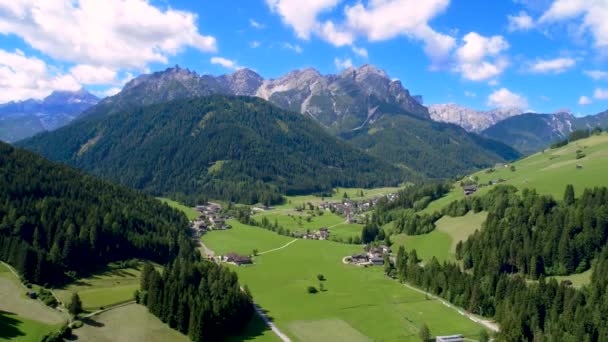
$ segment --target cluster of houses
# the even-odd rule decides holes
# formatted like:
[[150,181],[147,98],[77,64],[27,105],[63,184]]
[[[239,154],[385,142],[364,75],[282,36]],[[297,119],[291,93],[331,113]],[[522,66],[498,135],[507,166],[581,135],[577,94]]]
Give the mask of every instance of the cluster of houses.
[[[359,219],[354,215],[372,210],[382,197],[375,197],[375,198],[357,201],[349,199],[345,199],[340,202],[324,202],[318,205],[318,209],[330,211],[343,216],[346,217],[349,223],[363,223],[358,221]],[[389,201],[394,201],[397,197],[397,193],[392,193],[385,196]]]
[[303,233],[297,233],[299,232],[294,233],[294,236],[300,238],[304,239],[321,240],[326,240],[329,238],[330,232],[328,228],[324,227],[323,227],[316,231],[307,231]]
[[222,261],[227,263],[231,263],[238,266],[249,264],[252,264],[253,262],[251,258],[252,257],[237,254],[235,253],[229,253],[222,257]]
[[208,203],[204,205],[197,205],[195,209],[200,213],[199,218],[191,222],[191,227],[197,236],[201,235],[205,232],[211,230],[223,230],[232,228],[230,225],[226,224],[226,220],[230,218],[221,214],[221,206],[218,204],[212,203]]
[[390,255],[391,251],[390,247],[383,245],[378,246],[366,248],[368,249],[362,253],[355,254],[348,257],[346,259],[349,263],[359,265],[365,266],[370,265],[377,265],[379,266],[384,265],[384,255]]

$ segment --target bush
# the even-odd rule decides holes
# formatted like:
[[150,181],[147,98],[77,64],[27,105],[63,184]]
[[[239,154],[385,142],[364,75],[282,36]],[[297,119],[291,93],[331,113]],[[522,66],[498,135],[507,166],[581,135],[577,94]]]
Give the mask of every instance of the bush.
[[585,153],[581,151],[577,151],[576,154],[576,159],[581,159],[585,157],[586,155]]
[[76,320],[72,322],[71,327],[73,329],[77,329],[83,326],[83,322],[79,320]]
[[315,294],[319,291],[313,286],[308,286],[307,291],[310,294]]
[[325,281],[326,279],[323,274],[318,274],[317,277],[318,280],[321,281]]

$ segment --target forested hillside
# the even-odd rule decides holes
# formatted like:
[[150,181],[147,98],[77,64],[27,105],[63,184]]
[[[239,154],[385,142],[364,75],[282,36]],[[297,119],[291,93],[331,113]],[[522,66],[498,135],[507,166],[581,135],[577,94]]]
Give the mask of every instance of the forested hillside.
[[135,258],[142,258],[164,263],[177,256],[180,245],[185,249],[192,249],[188,238],[187,221],[184,215],[146,195],[93,178],[71,168],[50,162],[32,153],[0,143],[0,258],[12,264],[29,281],[42,284],[63,281],[66,273],[72,276],[89,273],[113,261]]
[[462,128],[455,125],[423,119],[404,113],[400,113],[393,115],[385,115],[373,123],[359,130],[343,135],[345,139],[360,148],[387,161],[397,164],[421,174],[429,178],[448,178],[469,173],[474,170],[492,165],[498,162],[515,159],[520,156],[519,152],[502,143],[481,137],[467,132]]
[[[500,324],[499,341],[603,341],[608,339],[608,331],[604,318],[607,312],[606,273],[608,250],[606,246],[608,223],[608,188],[586,189],[578,199],[572,186],[566,187],[563,200],[558,201],[549,196],[538,195],[534,190],[519,191],[511,186],[498,186],[484,196],[470,197],[452,204],[442,212],[447,215],[460,216],[470,211],[488,211],[488,218],[482,229],[473,234],[466,242],[457,244],[456,256],[462,263],[440,263],[434,258],[422,267],[414,250],[409,254],[401,247],[397,253],[395,268],[388,271],[402,281],[408,281],[474,313],[493,318]],[[575,289],[565,282],[559,283],[554,279],[548,281],[545,276],[584,271],[593,268],[590,286]]]
[[333,187],[369,187],[395,184],[412,179],[412,174],[366,154],[330,135],[313,120],[299,114],[281,110],[258,98],[213,96],[209,97],[181,100],[125,111],[114,115],[82,120],[57,131],[40,135],[21,144],[54,160],[68,163],[102,177],[154,194],[190,199],[202,196],[246,203],[264,202],[268,204],[280,202],[283,194],[299,194],[330,191]]

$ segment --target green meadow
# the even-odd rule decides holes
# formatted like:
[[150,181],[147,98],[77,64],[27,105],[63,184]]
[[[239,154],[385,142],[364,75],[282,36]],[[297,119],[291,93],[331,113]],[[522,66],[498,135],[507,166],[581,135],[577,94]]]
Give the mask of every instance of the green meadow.
[[347,239],[350,237],[360,236],[363,225],[347,223],[344,217],[325,210],[321,211],[321,216],[314,210],[314,215],[307,211],[303,211],[299,212],[291,209],[278,209],[256,214],[253,218],[259,221],[264,217],[268,219],[271,224],[277,223],[280,226],[292,232],[304,232],[308,230],[313,231],[320,229],[318,228],[326,227],[330,229],[330,237],[335,237],[339,239]]
[[[477,178],[479,184],[488,184],[491,180],[504,179],[504,184],[513,185],[521,189],[526,188],[533,188],[540,193],[551,195],[558,199],[562,198],[566,184],[573,184],[577,194],[581,194],[584,189],[599,186],[608,186],[608,180],[606,176],[608,172],[608,133],[604,133],[598,136],[593,136],[587,139],[579,140],[557,149],[548,149],[515,162],[506,167],[500,167],[491,172],[489,168],[470,175],[471,180]],[[453,201],[464,198],[463,192],[459,185],[455,184],[454,189],[447,195],[429,205],[423,212],[431,212],[441,209]],[[478,194],[483,194],[490,190],[492,186],[486,186],[479,189]],[[577,151],[582,151],[586,156],[577,160]],[[515,166],[515,171],[511,171],[510,165]]]
[[[426,322],[433,334],[453,334],[460,333],[472,338],[483,328],[437,301],[428,299],[422,294],[409,289],[384,275],[382,267],[363,268],[342,263],[342,257],[362,251],[362,246],[342,244],[330,241],[298,240],[278,250],[293,240],[256,227],[234,225],[233,229],[225,231],[212,231],[201,237],[208,247],[220,253],[231,251],[249,253],[254,247],[260,251],[275,250],[254,258],[254,265],[233,267],[243,283],[248,285],[255,299],[281,329],[296,341],[418,341],[419,328]],[[321,287],[317,274],[323,274],[327,280],[322,282],[325,290],[313,295],[307,292],[307,286]]]
[[171,207],[181,211],[185,214],[190,221],[194,220],[200,216],[200,212],[199,214],[195,209],[182,204],[173,200],[166,198],[157,198],[162,202],[163,202],[167,204]]
[[410,235],[401,234],[390,236],[394,245],[393,249],[399,248],[397,246],[403,245],[407,251],[415,249],[419,257],[423,260],[430,260],[433,256],[437,258],[439,262],[448,261],[455,261],[455,253],[457,242],[466,240],[475,230],[481,229],[487,215],[485,212],[477,213],[470,212],[462,217],[454,217],[444,216],[436,222],[436,229],[428,234],[408,236]]
[[50,332],[57,330],[67,319],[61,313],[46,306],[41,301],[30,299],[25,295],[26,290],[5,265],[0,263],[0,341],[35,342],[41,341],[44,336]]
[[[317,205],[325,201],[332,202],[336,202],[342,200],[344,197],[344,193],[346,193],[348,198],[353,200],[370,199],[379,196],[381,196],[397,192],[404,187],[385,187],[383,188],[366,189],[362,188],[335,188],[331,196],[325,197],[321,197],[312,195],[294,196],[286,196],[286,203],[283,205],[277,206],[276,209],[294,208],[303,204],[312,203],[313,205]],[[361,192],[363,192],[363,196],[361,196]]]
[[140,273],[141,265],[136,268],[123,268],[111,264],[106,271],[95,274],[88,277],[80,279],[62,289],[54,290],[62,303],[66,304],[70,302],[73,293],[78,293],[83,304],[83,308],[88,311],[94,311],[102,307],[107,307],[118,304],[132,301],[135,290],[139,289],[140,283]]

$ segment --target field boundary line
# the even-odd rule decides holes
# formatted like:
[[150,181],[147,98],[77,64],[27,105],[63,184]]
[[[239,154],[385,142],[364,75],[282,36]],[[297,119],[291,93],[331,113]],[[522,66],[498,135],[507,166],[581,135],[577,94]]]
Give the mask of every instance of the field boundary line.
[[265,254],[279,250],[280,250],[287,247],[298,240],[299,239],[295,239],[280,247],[273,249],[258,253],[257,255],[261,255]]

